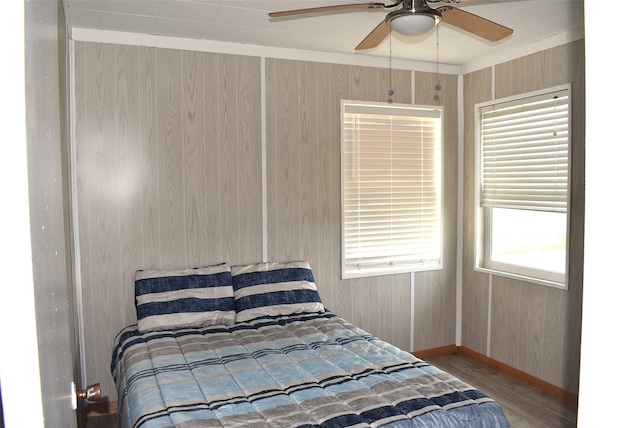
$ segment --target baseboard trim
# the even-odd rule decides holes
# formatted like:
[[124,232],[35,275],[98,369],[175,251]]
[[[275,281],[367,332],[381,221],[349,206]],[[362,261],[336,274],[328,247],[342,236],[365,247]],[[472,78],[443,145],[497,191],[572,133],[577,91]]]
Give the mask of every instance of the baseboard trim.
[[447,346],[412,352],[412,354],[421,359],[425,359],[448,355],[457,353],[466,358],[491,369],[510,378],[514,379],[543,393],[566,403],[577,408],[578,402],[578,395],[517,369],[464,346],[449,345]]
[[423,360],[457,353],[460,351],[456,345],[448,345],[445,346],[423,350],[416,351],[412,352],[413,355]]
[[478,363],[486,366],[504,375],[521,382],[539,391],[555,398],[577,408],[578,402],[578,395],[541,379],[482,354],[478,352],[462,346],[459,349],[459,353],[463,356]]

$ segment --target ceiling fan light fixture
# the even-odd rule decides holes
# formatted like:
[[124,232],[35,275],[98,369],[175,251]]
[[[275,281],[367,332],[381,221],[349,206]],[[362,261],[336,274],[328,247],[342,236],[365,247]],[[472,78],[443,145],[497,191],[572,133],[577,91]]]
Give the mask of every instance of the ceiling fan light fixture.
[[436,25],[437,20],[435,15],[424,13],[412,13],[410,14],[402,14],[392,17],[389,23],[392,29],[405,36],[415,36],[423,34],[429,31]]

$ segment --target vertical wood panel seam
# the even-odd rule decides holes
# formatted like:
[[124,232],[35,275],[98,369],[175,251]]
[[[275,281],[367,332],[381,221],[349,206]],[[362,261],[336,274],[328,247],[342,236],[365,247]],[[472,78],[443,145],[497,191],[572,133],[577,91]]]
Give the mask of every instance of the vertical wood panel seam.
[[[113,106],[113,113],[115,122],[115,165],[118,177],[116,185],[118,193],[122,192],[120,186],[121,180],[120,164],[122,127],[126,127],[126,124],[122,124],[118,119],[119,101],[119,95],[125,96],[125,94],[120,94],[119,78],[128,79],[124,75],[129,73],[127,69],[127,73],[123,72],[123,76],[119,75],[118,70],[120,66],[121,55],[124,54],[125,47],[118,47],[114,45],[114,50],[115,102]],[[123,257],[122,220],[122,204],[118,202],[117,207],[118,243],[118,255],[117,259],[118,265],[118,270],[120,274],[120,281],[124,281],[123,273]],[[120,308],[120,314],[124,319],[124,308]],[[126,65],[126,57],[122,60]],[[118,52],[120,49],[120,54]]]
[[[178,97],[180,109],[178,116],[181,130],[180,139],[182,175],[182,223],[183,237],[188,236],[187,225],[187,177],[185,161],[186,157],[185,148],[185,144],[186,140],[185,135],[186,129],[184,117],[185,111],[184,113],[185,95],[184,91],[185,81],[185,68],[186,66],[185,51],[179,51],[179,58],[180,72],[181,76]],[[183,247],[183,258],[185,266],[192,261],[188,259],[188,244],[185,240]]]
[[411,70],[410,74],[411,84],[411,103],[414,104],[416,103],[416,91],[415,74],[415,70]]
[[[153,70],[154,68],[153,79],[154,95],[155,97],[153,101],[154,105],[155,127],[159,128],[158,107],[158,66],[157,62],[158,58],[158,49],[153,48]],[[160,138],[156,128],[156,137],[159,141],[156,141],[157,147],[157,154],[155,162],[155,168],[154,175],[155,181],[154,185],[158,188],[158,196],[156,199],[156,212],[160,213],[160,201],[159,176],[158,172],[159,170],[159,165],[160,147],[159,140]],[[161,238],[158,233],[158,266],[163,266],[161,246]],[[160,232],[160,215],[157,215],[157,231]]]
[[[156,145],[154,152],[155,154],[155,158],[153,176],[155,180],[154,186],[156,187],[155,195],[156,193],[156,213],[159,213],[160,209],[159,169],[160,158],[158,127],[159,123],[158,118],[158,75],[157,68],[158,49],[153,49],[153,80],[152,84],[154,89],[153,92],[153,112],[154,116],[155,138],[154,144]],[[160,249],[160,216],[156,214],[155,219],[157,223],[155,226],[156,228],[158,248],[155,250],[157,251],[158,265],[162,267],[162,253]]]
[[[410,327],[409,348],[410,352],[414,351],[415,345],[415,277],[415,273],[411,271],[410,278],[410,317],[409,321],[410,323]],[[411,96],[411,104],[416,104],[416,75],[415,70],[411,70],[410,74]]]
[[495,77],[496,73],[495,69],[495,65],[492,65],[490,71],[491,69],[491,99],[494,100],[495,100],[496,94],[496,90],[495,85],[496,87]]
[[[207,175],[208,168],[207,161],[209,156],[206,156],[207,138],[207,128],[206,124],[208,119],[207,114],[206,101],[206,84],[205,82],[206,70],[205,66],[206,60],[205,54],[202,54],[201,68],[202,72],[202,109],[203,125],[201,130],[202,134],[202,146],[203,162],[202,160],[203,175]],[[203,185],[202,191],[205,196],[204,207],[205,224],[209,225],[208,192],[208,187],[207,185],[209,180],[205,179]],[[210,227],[204,227],[204,243],[206,251],[206,259],[208,263],[213,261],[209,251],[209,235]]]
[[[238,70],[239,66],[239,56],[233,55],[225,58],[227,62],[231,62],[231,66],[233,69],[233,76],[232,84],[234,96],[233,111],[232,117],[237,118],[241,117],[240,112],[241,106],[243,101],[240,97],[241,90],[240,89],[241,84],[238,78],[239,74]],[[239,143],[240,138],[242,135],[241,129],[243,125],[242,121],[236,119],[234,128],[235,148],[235,159],[241,159],[244,155],[242,152],[242,148]],[[240,195],[240,182],[241,180],[238,171],[236,171],[236,177],[234,181],[235,187],[234,191],[236,195]],[[236,213],[240,218],[240,213],[242,209],[240,198],[235,197],[234,200],[236,207]],[[237,230],[247,226],[239,222],[236,226]]]
[[[489,273],[488,278],[488,290],[487,313],[487,326],[486,339],[487,337],[486,352],[488,357],[491,357],[491,351],[490,347],[491,343],[492,317],[491,319],[492,311],[492,283],[493,275]],[[491,91],[491,99],[495,101],[496,93],[496,70],[495,65],[492,65],[490,69]],[[478,189],[479,183],[479,179],[476,185],[476,189]],[[475,130],[475,124],[474,127]],[[475,207],[475,201],[474,204]]]
[[461,347],[462,337],[462,304],[463,282],[463,274],[464,208],[464,150],[465,146],[464,135],[464,77],[461,73],[457,78],[457,130],[458,128],[457,143],[458,147],[457,154],[457,181],[456,185],[457,191],[457,202],[456,217],[457,221],[456,230],[456,275],[455,279],[456,295],[455,338],[455,344]]
[[492,311],[492,281],[493,275],[489,274],[488,277],[488,290],[487,313],[487,332],[486,355],[491,358],[491,327],[492,317],[491,319]]
[[415,350],[414,342],[415,328],[415,272],[411,272],[410,275],[410,336],[409,351],[412,352]]
[[[138,158],[138,162],[142,163],[144,157],[143,142],[143,92],[144,88],[143,81],[143,76],[144,64],[143,59],[144,49],[138,46],[136,58],[137,66],[137,80],[136,84],[137,88],[137,111],[136,116],[138,121],[137,126],[136,138],[138,142],[138,153],[136,154]],[[139,219],[139,224],[135,226],[140,229],[136,232],[140,234],[141,242],[144,238],[144,208],[143,199],[138,189],[136,192],[136,196],[140,198],[141,207],[139,206],[141,212]],[[139,248],[139,253],[136,255],[140,263],[144,264],[145,259],[144,252],[145,245],[141,245]],[[139,268],[142,266],[137,266],[133,270]],[[145,175],[146,173],[146,162],[145,164]]]
[[263,262],[268,261],[268,236],[267,229],[268,216],[267,205],[268,201],[267,196],[267,159],[266,148],[267,132],[266,103],[266,59],[263,55],[260,59],[261,70],[260,83],[261,113],[261,172],[262,208],[262,237],[263,241],[262,250],[262,256]]

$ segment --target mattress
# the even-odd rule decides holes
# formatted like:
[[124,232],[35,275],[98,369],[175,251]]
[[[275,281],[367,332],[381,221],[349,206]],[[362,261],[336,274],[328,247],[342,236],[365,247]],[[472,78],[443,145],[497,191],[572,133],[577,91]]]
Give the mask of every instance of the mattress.
[[487,395],[449,374],[366,332],[329,311],[320,312],[278,316],[265,316],[233,324],[140,333],[136,324],[123,329],[115,338],[111,368],[118,392],[120,427],[148,428],[174,426],[184,428],[209,427],[509,427],[501,407]]

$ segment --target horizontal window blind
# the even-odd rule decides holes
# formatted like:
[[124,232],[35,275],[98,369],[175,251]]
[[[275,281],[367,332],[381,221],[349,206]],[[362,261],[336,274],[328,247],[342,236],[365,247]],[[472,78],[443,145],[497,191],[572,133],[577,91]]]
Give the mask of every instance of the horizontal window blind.
[[343,193],[343,269],[345,276],[363,276],[370,272],[385,272],[421,270],[440,266],[442,241],[441,234],[441,110],[380,105],[343,104],[343,157],[342,161]]
[[560,212],[566,212],[569,162],[569,93],[566,89],[522,100],[483,107],[480,109],[481,121],[482,178],[481,187],[481,206],[486,207],[493,207]]

